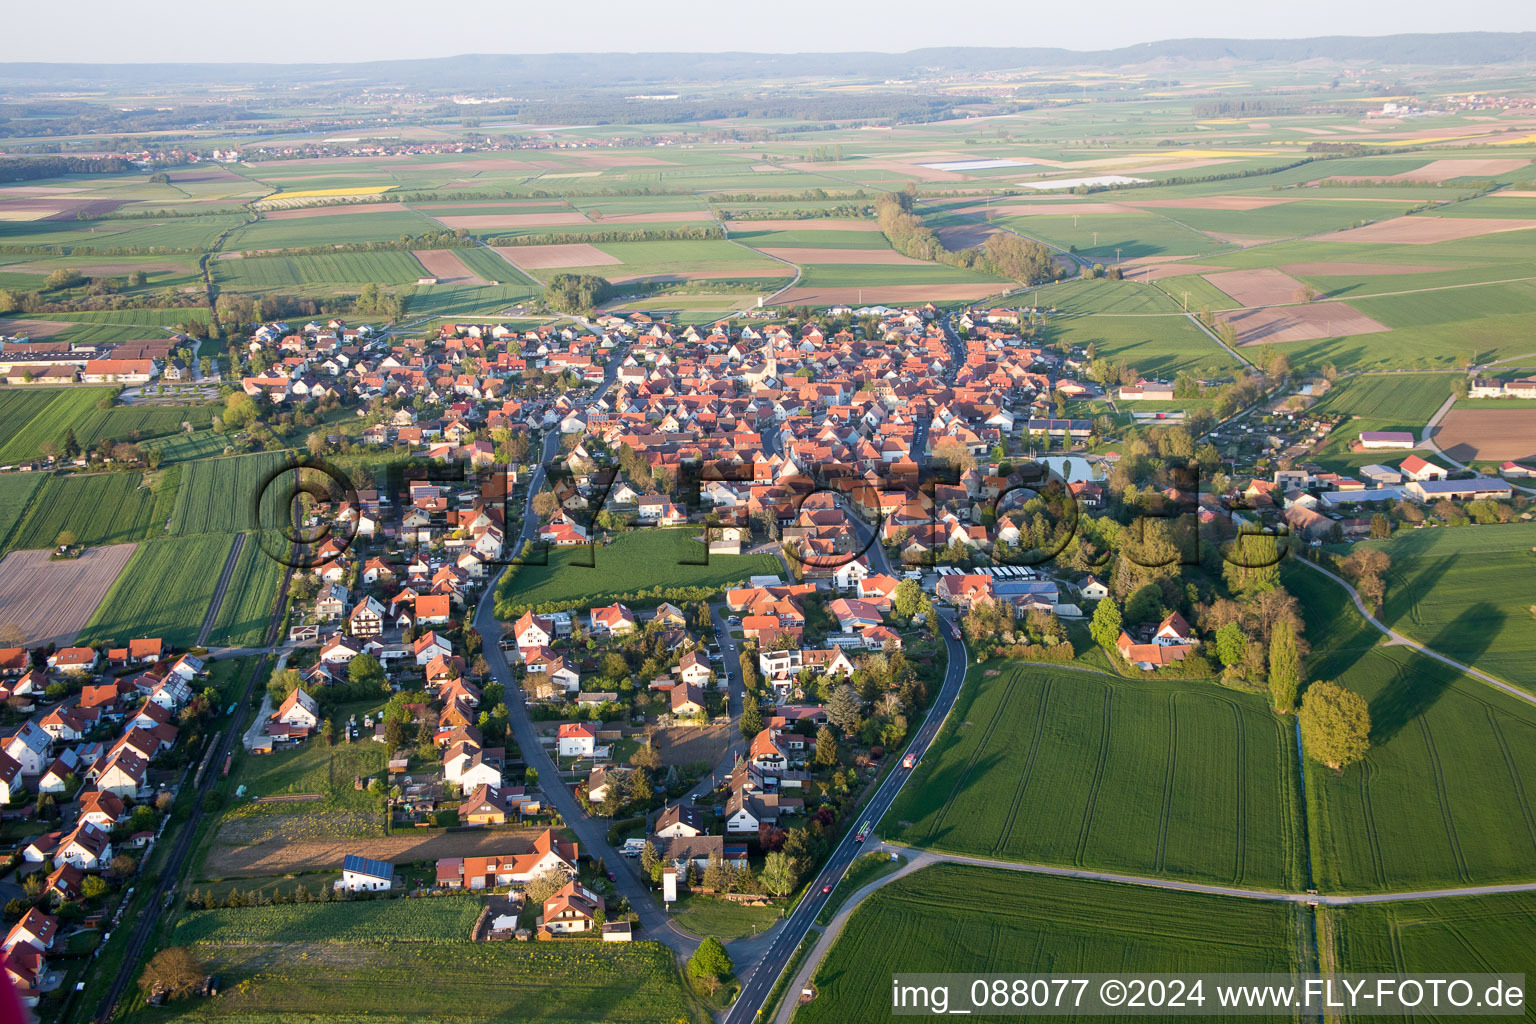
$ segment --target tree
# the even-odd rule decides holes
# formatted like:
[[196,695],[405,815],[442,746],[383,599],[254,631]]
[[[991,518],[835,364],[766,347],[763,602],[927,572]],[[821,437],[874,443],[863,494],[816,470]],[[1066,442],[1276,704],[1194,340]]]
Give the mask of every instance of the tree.
[[739,657],[739,666],[743,681],[744,688],[749,695],[756,693],[760,685],[753,655],[748,650],[743,650]]
[[626,796],[630,802],[642,806],[647,806],[654,795],[654,789],[648,772],[642,769],[637,769],[630,774],[626,787]]
[[739,723],[739,729],[742,736],[750,741],[763,730],[763,718],[756,697],[749,693],[744,701],[743,708]]
[[830,728],[823,726],[818,729],[816,739],[815,764],[822,766],[828,766],[835,765],[838,760],[838,753],[836,740]]
[[759,879],[768,893],[775,896],[786,896],[793,891],[797,881],[797,876],[789,857],[780,850],[766,855]]
[[1230,668],[1242,661],[1246,652],[1247,640],[1241,625],[1236,622],[1229,622],[1218,629],[1215,638],[1216,648],[1218,657],[1224,667]]
[[349,681],[355,684],[377,684],[382,682],[385,676],[382,666],[375,656],[367,654],[358,654],[348,664],[347,670]]
[[647,840],[642,847],[640,857],[641,867],[648,876],[653,875],[653,869],[661,862],[654,844]]
[[398,717],[393,716],[388,718],[385,725],[384,743],[387,752],[390,756],[397,750],[404,746],[405,741],[404,722]]
[[1371,517],[1370,528],[1370,535],[1372,539],[1385,539],[1391,537],[1391,523],[1387,516],[1381,513],[1376,513]]
[[533,497],[532,507],[535,514],[541,519],[547,519],[554,515],[559,508],[559,502],[552,491],[541,491]]
[[690,975],[701,979],[719,981],[731,975],[734,965],[724,947],[717,938],[712,936],[704,939],[688,961]]
[[851,685],[845,683],[838,686],[833,692],[827,704],[827,717],[846,736],[855,734],[862,722],[863,714],[862,701]]
[[1241,596],[1252,596],[1275,590],[1280,586],[1279,562],[1282,556],[1276,537],[1269,534],[1240,532],[1223,561],[1223,574],[1230,591]]
[[1269,688],[1274,709],[1277,713],[1288,714],[1294,708],[1299,682],[1299,656],[1294,625],[1287,619],[1277,624],[1272,633],[1269,649]]
[[1090,625],[1090,633],[1095,642],[1107,649],[1114,649],[1121,631],[1121,616],[1119,607],[1112,598],[1105,597],[1096,607]]
[[923,600],[923,594],[917,581],[905,578],[896,588],[893,595],[893,605],[898,616],[909,619],[914,615]]
[[68,427],[61,446],[63,454],[66,459],[73,459],[79,456],[81,452],[81,448],[74,431],[72,427]]
[[202,964],[188,947],[170,947],[156,954],[146,966],[139,979],[140,990],[147,995],[163,991],[171,1000],[188,995],[203,982],[207,975]]
[[83,881],[81,889],[83,896],[87,899],[96,899],[106,895],[110,891],[110,887],[106,880],[98,875],[87,875]]
[[529,906],[540,906],[567,884],[569,880],[563,869],[551,865],[532,878],[525,887],[525,895]]
[[328,717],[322,722],[321,737],[324,745],[329,746],[334,745],[335,739],[335,731],[332,719]]
[[1303,746],[1309,756],[1337,771],[1362,759],[1368,751],[1371,723],[1368,705],[1359,695],[1331,681],[1318,681],[1311,684],[1303,696],[1299,719]]

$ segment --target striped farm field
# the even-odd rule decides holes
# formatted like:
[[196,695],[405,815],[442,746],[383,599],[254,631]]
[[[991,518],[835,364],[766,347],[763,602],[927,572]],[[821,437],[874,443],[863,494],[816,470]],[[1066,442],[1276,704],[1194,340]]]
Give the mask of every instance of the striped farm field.
[[74,428],[79,441],[84,444],[93,439],[81,435],[80,421],[96,410],[97,403],[114,392],[109,388],[91,388],[85,389],[56,388],[39,391],[7,392],[0,394],[0,419],[3,423],[5,443],[0,449],[0,465],[37,457],[42,443],[62,444],[68,430]]
[[285,567],[269,553],[282,547],[281,539],[264,544],[256,533],[246,535],[208,641],[210,647],[231,646],[260,646],[265,637],[279,590],[283,583]]
[[133,637],[158,636],[177,648],[194,645],[235,537],[210,535],[190,538],[165,538],[141,543],[80,635],[79,642],[89,644],[122,643]]
[[[1371,422],[1362,429],[1394,429],[1418,431],[1427,422],[1451,394],[1455,382],[1460,375],[1443,374],[1406,374],[1362,375],[1348,378],[1338,383],[1312,407],[1315,412],[1326,414],[1339,413]],[[1350,424],[1350,434],[1357,433],[1356,424]]]
[[[1536,789],[1536,708],[1410,649],[1380,646],[1381,634],[1358,616],[1341,587],[1303,566],[1287,566],[1284,584],[1301,602],[1312,655],[1302,678],[1335,680],[1368,700],[1372,720],[1371,749],[1363,762],[1336,773],[1309,761],[1306,770],[1307,815],[1315,884],[1322,892],[1405,890],[1536,880],[1536,823],[1527,796]],[[1488,601],[1481,601],[1449,620],[1449,628],[1424,630],[1423,641],[1433,648],[1457,628],[1473,633],[1490,628]],[[1495,532],[1506,527],[1482,527],[1470,532]],[[1511,624],[1510,636],[1518,636],[1519,624]]]
[[1536,974],[1536,895],[1528,892],[1356,906],[1323,911],[1333,922],[1338,967],[1341,971],[1369,973],[1489,972],[1504,971]]
[[[260,528],[282,526],[283,518],[279,512],[265,522],[258,522],[254,504],[275,471],[292,458],[287,452],[264,452],[244,456],[195,461],[185,464],[170,527],[171,534],[182,536],[210,533],[229,534]],[[268,495],[282,493],[274,490]]]
[[962,854],[1273,888],[1298,888],[1304,878],[1294,742],[1285,725],[1259,699],[1203,684],[1161,680],[1153,684],[1020,663],[1002,663],[996,676],[975,668],[934,747],[883,821],[883,832],[907,844]]
[[90,547],[139,541],[161,533],[157,515],[161,505],[154,490],[143,484],[144,478],[138,473],[114,473],[49,477],[33,498],[25,516],[12,533],[9,544],[14,549],[53,547],[62,531],[73,532],[77,542]]
[[1434,649],[1536,693],[1536,625],[1528,609],[1536,603],[1536,523],[1512,523],[1469,528],[1402,531],[1391,539],[1366,542],[1366,546],[1386,552],[1392,560],[1382,621]]
[[7,550],[5,543],[11,531],[24,514],[33,495],[44,482],[45,477],[40,474],[8,474],[0,475],[0,550]]
[[257,256],[234,259],[221,259],[214,262],[215,278],[222,285],[233,289],[262,290],[282,288],[312,288],[329,285],[347,285],[360,288],[363,284],[396,285],[412,284],[423,275],[423,269],[411,252],[387,250],[375,252],[288,256]]
[[[1296,960],[1301,910],[1291,905],[1160,890],[940,863],[884,885],[857,907],[813,978],[818,997],[795,1012],[795,1024],[835,1024],[912,1019],[891,1013],[892,973],[1038,973],[1069,977],[1074,972],[1176,973],[1186,971],[1289,973],[1304,966]],[[968,1021],[1017,1021],[1017,1017],[973,1015]],[[949,1004],[951,1010],[965,1006],[956,996]]]

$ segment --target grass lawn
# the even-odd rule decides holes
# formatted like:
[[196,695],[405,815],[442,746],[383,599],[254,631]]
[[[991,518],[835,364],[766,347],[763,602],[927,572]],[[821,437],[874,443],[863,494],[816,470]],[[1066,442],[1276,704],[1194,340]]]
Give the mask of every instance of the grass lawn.
[[[891,974],[901,972],[1036,972],[1068,976],[1075,971],[1177,972],[1182,971],[1289,972],[1303,966],[1296,960],[1304,908],[954,865],[935,865],[884,886],[858,907],[814,977],[819,997],[796,1012],[796,1024],[836,1024],[904,1019],[890,1014]],[[1004,1017],[974,1017],[978,1020],[1012,1020]]]
[[[1536,823],[1526,796],[1536,785],[1536,709],[1405,647],[1381,648],[1382,636],[1355,613],[1341,587],[1302,566],[1286,566],[1284,584],[1300,600],[1312,652],[1302,678],[1335,680],[1368,700],[1372,722],[1371,749],[1365,760],[1338,773],[1309,761],[1305,770],[1312,871],[1323,892],[1415,889],[1536,880]],[[1463,613],[1423,638],[1428,645],[1464,625],[1470,634],[1478,629],[1475,616]],[[1491,532],[1501,528],[1481,527],[1472,532]]]
[[290,1021],[300,1019],[364,1020],[394,1024],[427,1020],[641,1024],[681,1021],[702,1024],[706,1019],[685,991],[669,951],[655,943],[605,944],[588,941],[471,944],[467,938],[482,901],[472,897],[446,897],[423,900],[367,901],[234,909],[187,914],[178,924],[171,941],[188,945],[224,982],[217,999],[188,1000],[157,1009],[133,998],[126,1018],[138,1024],[166,1021]]
[[234,538],[212,534],[204,537],[147,541],[140,545],[78,638],[81,644],[113,642],[122,644],[134,637],[163,637],[171,646],[186,647],[195,643]]
[[1383,621],[1435,650],[1536,692],[1536,621],[1529,610],[1536,602],[1536,523],[1506,524],[1402,531],[1389,540],[1367,542],[1369,547],[1384,551],[1392,558]]
[[682,929],[701,938],[713,936],[725,942],[761,933],[780,919],[780,909],[777,905],[762,907],[749,906],[710,896],[682,893],[672,913],[672,920]]
[[995,663],[1001,674],[989,677],[985,668],[974,669],[943,732],[881,823],[882,837],[956,853],[1272,888],[1300,888],[1304,877],[1294,741],[1285,721],[1271,714],[1263,700],[1198,682],[1124,680],[1027,664]]
[[784,575],[783,565],[775,555],[708,556],[708,564],[679,564],[686,560],[703,561],[704,547],[692,538],[692,530],[639,529],[618,535],[611,543],[593,550],[582,548],[549,551],[547,565],[525,564],[497,585],[497,615],[505,619],[514,618],[529,606],[556,608],[596,606],[621,599],[639,604],[654,604],[662,600],[661,591],[677,588],[717,590],[742,581],[753,575]]

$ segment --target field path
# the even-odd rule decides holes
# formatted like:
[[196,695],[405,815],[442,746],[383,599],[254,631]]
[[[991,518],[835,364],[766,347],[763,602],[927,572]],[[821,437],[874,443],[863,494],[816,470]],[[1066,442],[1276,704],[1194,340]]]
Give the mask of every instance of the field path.
[[1389,638],[1389,646],[1405,646],[1415,650],[1463,673],[1475,677],[1524,702],[1536,706],[1536,696],[1473,667],[1454,660],[1390,628],[1372,615],[1366,608],[1357,590],[1344,579],[1333,572],[1302,557],[1299,562],[1331,579],[1344,588],[1351,598],[1357,610],[1370,624]]
[[798,1004],[798,995],[808,984],[857,907],[877,889],[925,867],[943,862],[1052,876],[1151,887],[1165,890],[1301,904],[1314,902],[1326,906],[1379,903],[1536,891],[1536,882],[1443,889],[1349,895],[1324,895],[1211,885],[1166,879],[912,850],[894,842],[883,846],[904,852],[910,859],[901,869],[870,882],[853,893],[839,909],[788,986],[773,1024],[789,1024]]
[[196,645],[205,649],[227,591],[233,572],[246,539],[246,534],[240,533],[236,537],[222,570],[218,582],[199,632]]

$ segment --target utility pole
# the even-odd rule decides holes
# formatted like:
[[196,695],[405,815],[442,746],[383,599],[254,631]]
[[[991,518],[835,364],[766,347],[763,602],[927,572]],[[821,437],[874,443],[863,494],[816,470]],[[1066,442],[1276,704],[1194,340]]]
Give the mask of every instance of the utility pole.
[[1121,247],[1116,247],[1116,263],[1118,267],[1121,262]]

